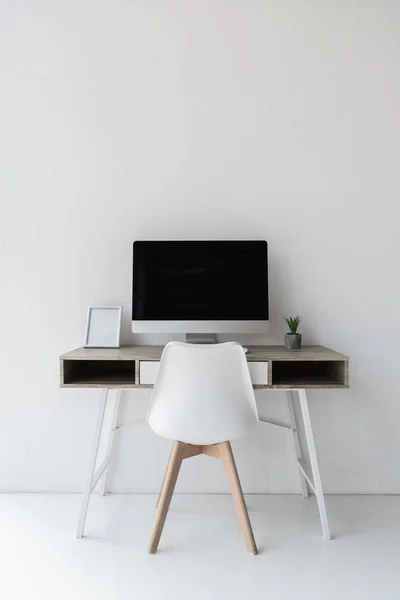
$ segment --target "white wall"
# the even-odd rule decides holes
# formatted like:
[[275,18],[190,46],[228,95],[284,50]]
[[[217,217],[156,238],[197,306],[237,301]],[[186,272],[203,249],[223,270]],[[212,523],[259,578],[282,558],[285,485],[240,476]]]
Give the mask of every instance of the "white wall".
[[[305,342],[321,343],[351,356],[351,390],[309,393],[325,489],[332,493],[400,493],[399,459],[400,453],[399,284],[400,4],[375,0],[119,0],[21,0],[14,2],[0,0],[0,43],[1,353],[0,490],[78,491],[84,478],[99,392],[58,389],[58,354],[82,344],[87,305],[99,303],[124,303],[126,343],[135,341],[129,329],[132,242],[136,239],[261,238],[270,243],[272,325],[269,343],[282,343],[284,312],[303,314]],[[246,492],[297,492],[298,484],[287,433],[262,425],[255,436],[234,444]],[[170,446],[140,424],[120,431],[111,484],[115,491],[156,491]],[[185,465],[179,485],[182,491],[227,489],[218,465],[200,457]],[[145,415],[149,391],[138,391],[127,396],[122,420],[128,423]],[[279,393],[259,393],[259,410],[265,415],[284,416]]]

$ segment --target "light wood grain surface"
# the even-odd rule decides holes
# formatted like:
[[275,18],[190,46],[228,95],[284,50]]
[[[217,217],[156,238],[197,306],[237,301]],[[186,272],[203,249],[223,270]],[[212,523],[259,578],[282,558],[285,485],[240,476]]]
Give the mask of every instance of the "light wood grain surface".
[[[274,346],[248,346],[248,352],[246,355],[248,361],[283,360],[307,361],[312,360],[348,360],[348,357],[344,355],[322,346],[305,346],[300,350],[288,350],[283,346]],[[71,360],[159,360],[161,356],[163,348],[162,346],[124,346],[117,349],[78,348],[59,356],[62,360],[66,359]]]
[[152,534],[149,545],[148,550],[152,554],[157,551],[160,540],[176,483],[183,460],[201,454],[222,460],[230,486],[233,499],[248,552],[256,555],[258,552],[242,489],[230,443],[229,441],[203,446],[174,441],[171,453],[160,491],[156,506],[157,512]]
[[[347,356],[322,346],[306,346],[299,350],[288,350],[282,346],[249,346],[246,356],[248,362],[268,362],[268,383],[264,385],[253,385],[254,389],[329,389],[349,387],[349,360]],[[159,361],[163,350],[163,346],[124,346],[117,349],[78,348],[60,356],[60,387],[125,389],[134,388],[153,388],[152,383],[140,384],[140,365],[142,361]]]

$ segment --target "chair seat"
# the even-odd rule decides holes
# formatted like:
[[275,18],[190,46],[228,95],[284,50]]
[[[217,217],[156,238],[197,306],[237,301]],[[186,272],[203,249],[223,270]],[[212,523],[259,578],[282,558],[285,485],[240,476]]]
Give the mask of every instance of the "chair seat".
[[[202,413],[192,414],[190,420],[186,414],[177,416],[172,423],[167,422],[163,419],[163,415],[158,415],[155,410],[149,418],[148,422],[152,430],[159,436],[173,441],[178,440],[185,443],[193,445],[211,445],[227,441],[233,441],[245,436],[249,431],[258,422],[247,418],[241,419],[237,419],[230,418],[229,411],[221,414],[217,414],[213,413],[208,421],[207,416]],[[207,427],[203,427],[206,421]],[[198,426],[201,420],[201,427]]]

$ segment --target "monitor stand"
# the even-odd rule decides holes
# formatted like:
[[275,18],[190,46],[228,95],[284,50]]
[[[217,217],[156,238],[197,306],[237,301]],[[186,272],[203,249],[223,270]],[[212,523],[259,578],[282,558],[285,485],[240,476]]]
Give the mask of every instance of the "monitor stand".
[[186,336],[185,340],[187,343],[204,344],[216,344],[217,342],[217,338],[216,334],[209,334],[203,333],[205,334],[199,333],[187,333]]

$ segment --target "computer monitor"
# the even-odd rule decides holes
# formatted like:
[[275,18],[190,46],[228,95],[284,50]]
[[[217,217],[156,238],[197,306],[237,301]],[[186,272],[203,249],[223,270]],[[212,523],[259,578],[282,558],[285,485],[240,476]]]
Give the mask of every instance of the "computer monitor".
[[133,278],[132,331],[139,333],[175,333],[198,334],[236,333],[265,333],[269,324],[267,241],[136,241],[133,245]]

